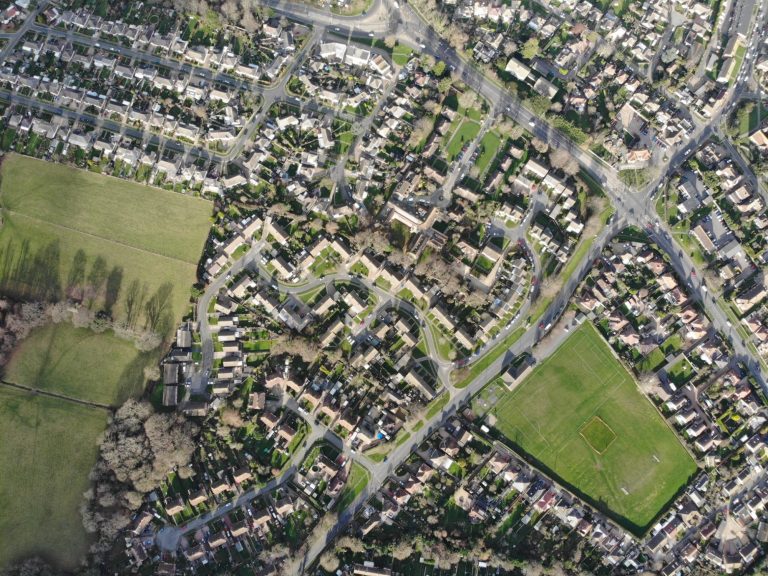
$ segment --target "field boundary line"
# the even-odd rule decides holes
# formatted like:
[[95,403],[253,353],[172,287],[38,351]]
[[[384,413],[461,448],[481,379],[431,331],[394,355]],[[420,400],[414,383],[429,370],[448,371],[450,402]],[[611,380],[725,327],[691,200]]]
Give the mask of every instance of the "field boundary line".
[[159,257],[174,261],[191,266],[196,266],[196,264],[176,257],[163,254],[146,249],[131,245],[121,241],[108,238],[72,227],[42,219],[9,209],[5,208],[7,212],[11,215],[17,216],[38,222],[43,224],[52,226],[87,236],[106,242],[114,244],[150,255]]
[[58,393],[39,389],[15,383],[0,379],[0,385],[28,392],[34,395],[39,395],[62,400],[89,407],[103,409],[111,412],[115,410],[115,407],[101,403],[84,400]]
[[[603,455],[607,450],[616,440],[618,436],[612,428],[598,415],[593,415],[579,427],[579,435],[586,441],[590,448],[600,455]],[[613,436],[609,443],[605,447],[602,451],[597,449],[587,437],[584,433],[584,430],[594,422],[598,422],[604,426]]]

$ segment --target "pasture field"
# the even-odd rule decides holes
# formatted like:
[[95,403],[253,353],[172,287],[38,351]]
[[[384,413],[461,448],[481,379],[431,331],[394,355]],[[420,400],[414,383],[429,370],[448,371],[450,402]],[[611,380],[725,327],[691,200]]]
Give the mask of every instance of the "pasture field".
[[516,388],[503,394],[491,411],[497,417],[496,427],[516,447],[549,473],[637,534],[642,533],[696,471],[696,464],[676,436],[649,401],[638,389],[631,375],[616,358],[592,324],[584,323],[549,357],[545,360]]
[[117,406],[130,397],[140,395],[145,381],[144,368],[158,362],[160,351],[140,353],[131,341],[121,339],[108,332],[96,333],[86,328],[77,328],[67,321],[59,324],[50,324],[32,331],[28,337],[19,344],[5,368],[4,379],[10,382],[46,391],[59,393],[76,399]]
[[143,303],[165,285],[173,286],[164,311],[176,323],[184,312],[209,227],[212,204],[208,201],[95,174],[60,165],[11,154],[4,158],[1,171],[0,202],[3,220],[0,230],[0,291],[13,296],[36,299],[54,299],[68,297],[87,302],[92,308],[105,309],[117,318],[129,316],[126,300],[132,286],[143,295],[142,306],[134,307],[135,323],[141,325]]
[[139,249],[181,260],[195,266],[198,262],[205,238],[204,232],[209,228],[212,206],[209,201],[161,189],[146,186],[20,155],[11,154],[3,160],[0,196],[4,208],[47,222]]
[[[74,299],[95,311],[103,311],[139,330],[149,329],[167,336],[186,310],[199,259],[210,226],[211,202],[11,154],[5,157],[0,172],[0,294],[30,300]],[[41,396],[0,385],[0,568],[16,558],[39,554],[61,569],[75,569],[89,546],[79,510],[89,473],[97,458],[97,442],[107,423],[107,412],[101,408],[81,405],[70,400]],[[144,368],[156,364],[163,347],[141,354],[130,341],[123,340],[108,332],[98,333],[63,322],[38,328],[16,347],[4,369],[3,380],[82,401],[114,405],[140,393],[145,382]]]
[[106,425],[107,415],[104,410],[79,405],[0,386],[0,510],[0,569],[14,560],[37,554],[58,567],[71,570],[77,568],[91,541],[83,526],[79,509],[83,494],[89,485],[88,475],[97,457],[97,442]]

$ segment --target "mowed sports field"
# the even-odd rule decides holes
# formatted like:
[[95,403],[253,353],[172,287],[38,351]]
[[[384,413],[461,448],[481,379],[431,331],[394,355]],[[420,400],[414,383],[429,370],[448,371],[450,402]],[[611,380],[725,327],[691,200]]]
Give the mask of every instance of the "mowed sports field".
[[584,495],[596,506],[608,512],[628,528],[639,534],[647,527],[696,470],[696,464],[647,398],[639,391],[633,378],[616,358],[596,329],[588,322],[581,326],[548,358],[544,361],[513,391],[506,392],[491,410],[497,419],[496,426],[513,444],[539,462],[564,483]]
[[[184,312],[189,298],[189,288],[195,281],[196,268],[206,239],[213,207],[209,201],[96,174],[69,167],[12,154],[5,157],[2,164],[0,190],[3,224],[0,230],[0,279],[6,292],[31,297],[64,297],[86,284],[98,258],[106,264],[107,273],[118,271],[113,315],[118,318],[125,310],[125,296],[132,281],[139,280],[146,288],[148,298],[164,283],[174,284],[170,314],[177,321]],[[105,297],[104,290],[95,297],[101,305]],[[78,250],[84,254],[85,260],[77,265]]]

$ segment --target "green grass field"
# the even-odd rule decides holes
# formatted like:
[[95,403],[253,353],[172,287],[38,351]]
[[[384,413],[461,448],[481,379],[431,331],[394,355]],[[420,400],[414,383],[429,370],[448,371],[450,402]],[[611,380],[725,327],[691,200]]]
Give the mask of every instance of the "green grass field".
[[483,176],[493,160],[494,160],[502,148],[502,138],[495,130],[491,130],[484,135],[480,142],[480,153],[475,164],[480,175]]
[[392,55],[392,59],[395,64],[399,66],[404,66],[408,62],[413,51],[410,47],[400,44],[396,44],[393,49]]
[[738,128],[738,137],[745,137],[751,133],[761,125],[762,121],[768,114],[768,109],[756,102],[754,103],[749,103],[750,107],[748,112],[746,106],[749,104],[743,104],[736,113],[736,124]]
[[362,466],[356,462],[352,462],[351,469],[345,487],[340,495],[336,505],[339,513],[343,512],[358,496],[364,489],[370,478],[369,472]]
[[729,79],[729,85],[731,85],[735,82],[738,75],[741,69],[745,55],[747,50],[746,46],[739,44],[736,49],[736,52],[734,56],[735,64],[731,72]]
[[478,134],[480,130],[480,124],[473,120],[465,118],[458,127],[448,143],[445,150],[446,157],[449,161],[453,161],[460,152],[464,146],[470,144]]
[[140,353],[131,342],[121,339],[109,333],[95,333],[89,329],[75,327],[69,323],[52,324],[36,329],[17,347],[5,369],[4,379],[13,383],[62,394],[75,398],[110,405],[119,405],[129,397],[141,393],[144,382],[144,367],[157,363],[159,352]]
[[430,419],[436,415],[446,406],[450,399],[450,395],[448,391],[446,391],[435,398],[429,403],[426,415],[426,419]]
[[146,284],[148,298],[165,282],[174,285],[169,307],[175,322],[184,311],[210,223],[212,203],[199,199],[12,154],[3,159],[0,192],[3,220],[0,230],[0,291],[30,298],[88,297],[94,305],[109,308],[117,318],[125,311],[125,296],[133,280]]
[[581,428],[580,433],[587,442],[597,453],[601,454],[605,452],[612,442],[616,439],[616,435],[608,425],[600,418],[596,416],[591,419]]
[[548,471],[634,532],[642,533],[697,469],[695,463],[653,406],[638,389],[632,377],[614,356],[595,328],[586,322],[566,340],[555,353],[540,364],[515,390],[504,394],[491,412],[497,417],[496,427],[515,445]]
[[[3,159],[0,188],[3,221],[0,227],[0,293],[28,299],[78,299],[93,310],[104,310],[140,329],[147,327],[167,335],[184,313],[210,222],[211,202],[11,154]],[[61,568],[74,569],[89,545],[78,509],[97,455],[96,443],[108,420],[105,410],[0,387],[0,507],[0,565],[29,554],[40,554]],[[36,329],[13,352],[3,376],[7,381],[100,404],[118,404],[141,391],[145,382],[144,369],[157,363],[161,348],[149,353],[139,353],[132,342],[118,338],[109,332],[97,333],[62,322]]]
[[9,562],[32,555],[40,555],[63,569],[75,569],[88,548],[90,540],[82,525],[79,509],[83,493],[88,487],[88,474],[96,459],[98,438],[106,426],[107,416],[105,411],[0,387],[0,509],[0,569]]

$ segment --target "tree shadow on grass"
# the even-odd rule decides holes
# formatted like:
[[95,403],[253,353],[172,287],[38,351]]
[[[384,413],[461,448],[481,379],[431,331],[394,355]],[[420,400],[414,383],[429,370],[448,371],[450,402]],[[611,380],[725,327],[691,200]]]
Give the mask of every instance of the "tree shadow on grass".
[[28,239],[18,242],[12,240],[0,249],[0,290],[9,295],[20,299],[54,301],[61,297],[62,291],[60,276],[60,241],[54,240],[34,251]]
[[161,348],[156,349],[148,352],[139,352],[133,359],[124,369],[120,375],[116,384],[114,405],[122,405],[129,397],[138,397],[143,393],[144,385],[146,381],[145,369],[149,367],[156,366],[159,361]]

